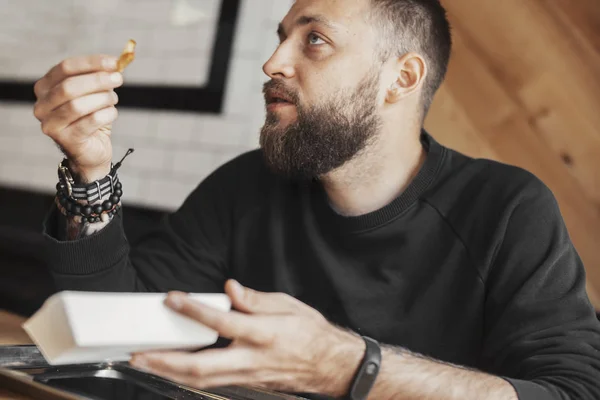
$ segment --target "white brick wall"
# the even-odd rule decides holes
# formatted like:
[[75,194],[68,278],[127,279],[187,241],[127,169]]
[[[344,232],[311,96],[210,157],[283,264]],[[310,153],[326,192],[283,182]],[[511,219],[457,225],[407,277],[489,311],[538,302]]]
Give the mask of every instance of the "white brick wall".
[[[165,83],[199,85],[207,80],[210,52],[221,0],[104,0],[100,2],[76,2],[72,0],[0,0],[0,77],[32,80],[41,77],[49,67],[66,57],[98,51],[118,54],[129,37],[138,40],[137,57],[125,73],[126,83]],[[137,150],[125,163],[121,170],[126,203],[169,209],[175,209],[202,179],[218,166],[241,153],[258,146],[258,131],[264,120],[264,108],[261,91],[262,84],[266,79],[260,69],[277,45],[276,27],[291,5],[292,0],[242,0],[236,31],[233,56],[228,75],[223,115],[121,109],[113,130],[115,160],[120,158],[130,146]],[[0,103],[0,185],[52,193],[56,182],[56,168],[61,156],[55,145],[41,133],[39,124],[32,114],[32,105]],[[173,47],[174,41],[182,41],[182,47]]]

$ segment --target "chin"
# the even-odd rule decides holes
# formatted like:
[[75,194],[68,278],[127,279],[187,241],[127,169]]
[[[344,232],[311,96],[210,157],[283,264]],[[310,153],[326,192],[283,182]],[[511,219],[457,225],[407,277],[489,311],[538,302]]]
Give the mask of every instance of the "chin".
[[285,129],[289,126],[297,121],[297,117],[289,115],[282,115],[276,112],[268,112],[265,123],[271,126],[276,127],[280,129]]

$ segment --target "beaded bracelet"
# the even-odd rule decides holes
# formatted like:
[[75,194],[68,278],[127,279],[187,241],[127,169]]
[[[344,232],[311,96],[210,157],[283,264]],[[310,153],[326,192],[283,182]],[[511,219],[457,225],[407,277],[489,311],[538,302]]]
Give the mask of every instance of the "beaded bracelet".
[[[66,216],[73,217],[76,222],[80,221],[93,223],[101,221],[107,221],[110,215],[115,215],[121,206],[120,201],[123,194],[122,189],[122,185],[118,178],[117,171],[121,166],[126,157],[133,153],[134,149],[130,148],[119,162],[111,166],[111,170],[105,178],[93,182],[89,184],[76,184],[69,170],[66,158],[60,163],[58,169],[59,181],[56,186],[56,194],[55,203],[62,214]],[[92,204],[99,200],[103,200],[104,196],[109,196],[102,203]],[[87,201],[87,205],[82,202]]]
[[93,223],[101,221],[103,214],[111,215],[115,215],[120,207],[120,199],[123,195],[121,182],[117,182],[114,186],[115,190],[109,198],[100,204],[90,205],[91,204],[85,205],[81,204],[76,200],[67,196],[62,188],[57,187],[57,193],[55,202],[63,215],[73,217],[81,217],[83,221]]

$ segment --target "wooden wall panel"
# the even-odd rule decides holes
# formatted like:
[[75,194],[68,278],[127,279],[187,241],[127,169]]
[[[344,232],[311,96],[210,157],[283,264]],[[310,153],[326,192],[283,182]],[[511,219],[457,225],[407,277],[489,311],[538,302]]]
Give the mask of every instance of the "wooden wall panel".
[[600,310],[600,168],[600,3],[596,0],[579,0],[573,3],[562,0],[529,0],[479,1],[476,5],[470,0],[442,0],[448,11],[453,28],[454,48],[446,81],[437,95],[425,125],[439,141],[470,156],[489,158],[527,169],[544,181],[555,194],[573,241],[585,264],[588,277],[588,291],[596,307]]

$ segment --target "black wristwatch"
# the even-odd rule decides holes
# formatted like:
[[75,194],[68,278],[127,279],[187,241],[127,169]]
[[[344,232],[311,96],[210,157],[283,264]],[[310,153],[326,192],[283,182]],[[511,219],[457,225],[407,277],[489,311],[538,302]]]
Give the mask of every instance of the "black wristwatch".
[[349,400],[366,400],[370,391],[372,388],[380,370],[382,357],[381,354],[381,350],[378,342],[366,336],[362,336],[362,337],[366,344],[366,348],[364,356],[360,366],[353,380],[348,397]]

